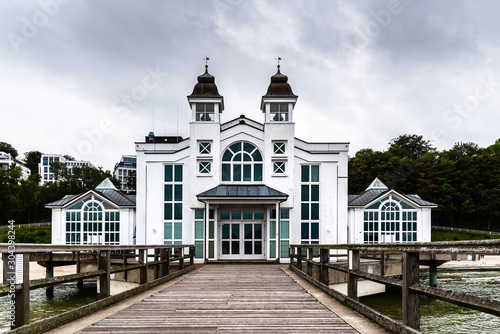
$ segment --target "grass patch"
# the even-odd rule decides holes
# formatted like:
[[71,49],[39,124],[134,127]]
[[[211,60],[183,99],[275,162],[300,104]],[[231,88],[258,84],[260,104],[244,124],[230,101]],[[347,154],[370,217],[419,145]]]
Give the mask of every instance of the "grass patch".
[[[40,227],[22,227],[14,229],[15,233],[15,243],[30,243],[51,244],[51,226],[42,226]],[[10,229],[2,229],[0,232],[0,243],[8,243],[8,237]],[[12,235],[12,233],[9,234]]]
[[477,240],[496,239],[500,239],[499,235],[482,234],[476,233],[468,233],[464,232],[448,231],[436,230],[432,229],[431,232],[431,241],[445,241],[468,240]]

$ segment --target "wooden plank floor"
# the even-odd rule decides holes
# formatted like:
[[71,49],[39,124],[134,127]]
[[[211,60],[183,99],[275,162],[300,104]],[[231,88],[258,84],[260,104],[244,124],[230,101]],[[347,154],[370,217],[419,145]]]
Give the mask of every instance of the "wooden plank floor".
[[262,333],[359,333],[309,294],[282,270],[279,265],[235,264],[206,265],[192,275],[164,290],[79,332],[93,334],[104,333]]

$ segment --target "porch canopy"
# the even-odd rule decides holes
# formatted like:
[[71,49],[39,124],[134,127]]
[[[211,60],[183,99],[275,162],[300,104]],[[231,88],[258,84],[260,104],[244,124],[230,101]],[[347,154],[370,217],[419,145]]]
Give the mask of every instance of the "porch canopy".
[[265,185],[219,185],[197,195],[199,201],[212,204],[274,204],[286,201],[289,195],[276,190]]

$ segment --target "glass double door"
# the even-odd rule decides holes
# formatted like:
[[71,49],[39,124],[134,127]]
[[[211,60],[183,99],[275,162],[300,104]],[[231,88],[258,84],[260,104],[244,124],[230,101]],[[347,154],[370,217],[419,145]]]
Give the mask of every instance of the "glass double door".
[[225,221],[220,224],[221,259],[249,260],[254,259],[265,259],[264,246],[264,232],[263,234],[264,224],[262,221]]

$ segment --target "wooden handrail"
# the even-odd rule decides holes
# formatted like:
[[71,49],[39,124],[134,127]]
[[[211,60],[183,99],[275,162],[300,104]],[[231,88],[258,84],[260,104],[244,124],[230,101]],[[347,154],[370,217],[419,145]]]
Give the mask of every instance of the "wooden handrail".
[[[434,254],[475,254],[496,255],[500,254],[500,240],[468,240],[466,241],[418,243],[380,244],[352,244],[344,245],[294,244],[290,245],[290,268],[322,289],[330,295],[335,297],[386,328],[392,330],[396,327],[398,332],[412,333],[420,328],[419,294],[495,315],[500,315],[500,301],[492,300],[423,285],[418,282],[419,277],[420,255],[425,254],[431,254],[430,258],[435,259]],[[402,289],[403,325],[398,322],[387,317],[371,317],[378,312],[358,302],[357,283],[358,278],[369,280],[389,286]],[[387,254],[401,254],[401,258],[392,262],[400,262],[402,267],[402,280],[391,278],[378,275],[362,271],[360,267],[362,252],[380,253],[380,263],[388,263]],[[329,287],[329,270],[336,270],[347,274],[348,295],[342,295]],[[337,263],[338,254],[328,254],[333,250],[347,252],[342,255],[348,257],[348,262]],[[319,280],[312,277],[312,266],[319,268]],[[368,262],[363,262],[364,266]]]

